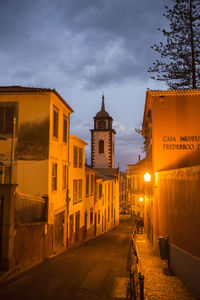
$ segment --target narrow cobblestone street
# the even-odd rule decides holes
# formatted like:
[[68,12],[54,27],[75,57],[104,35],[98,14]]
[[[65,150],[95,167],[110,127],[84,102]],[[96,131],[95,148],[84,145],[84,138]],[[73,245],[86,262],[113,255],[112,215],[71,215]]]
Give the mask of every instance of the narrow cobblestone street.
[[145,300],[165,300],[163,299],[170,300],[192,300],[196,299],[184,285],[177,276],[172,276],[172,274],[166,275],[163,273],[163,269],[167,267],[166,263],[162,260],[154,250],[153,252],[153,248],[149,240],[147,239],[145,234],[137,234],[136,239],[136,243],[139,254],[140,259],[140,263],[141,273],[145,276],[144,285],[144,292]]
[[[129,263],[128,256],[129,249],[134,222],[125,216],[117,228],[64,253],[37,266],[21,274],[1,285],[0,294],[0,299],[5,300],[11,300],[16,299],[23,300],[33,300],[38,299],[47,300],[51,299],[64,300],[77,300],[81,299],[90,300],[101,299],[105,300],[112,299],[129,299],[129,294],[128,290],[129,282],[129,273],[127,267]],[[168,276],[163,273],[163,269],[167,267],[164,261],[161,260],[158,254],[154,252],[151,244],[144,234],[136,234],[136,243],[139,254],[140,270],[144,277],[144,292],[145,300],[194,300],[196,299],[176,276]]]
[[127,269],[127,260],[133,225],[133,221],[128,218],[121,221],[119,226],[112,230],[75,248],[69,250],[25,272],[23,272],[14,278],[1,285],[0,292],[0,299],[3,300],[40,300],[48,300],[52,299],[63,300],[81,300],[79,299],[93,300],[123,299],[127,298],[129,278],[129,273]]

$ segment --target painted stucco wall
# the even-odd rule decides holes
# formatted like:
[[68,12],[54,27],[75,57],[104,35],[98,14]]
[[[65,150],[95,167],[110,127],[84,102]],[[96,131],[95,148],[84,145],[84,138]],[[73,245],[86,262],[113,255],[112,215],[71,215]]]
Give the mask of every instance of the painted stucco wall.
[[113,131],[112,133],[112,151],[111,156],[112,154],[112,168],[115,168],[115,135]]
[[200,187],[199,183],[200,177],[200,167],[194,167],[192,168],[187,168],[163,172],[159,172],[157,176],[157,193],[155,201],[157,201],[156,210],[157,208],[158,224],[158,234],[162,236],[169,235],[169,242],[194,256],[199,257],[200,259],[200,243],[198,238],[200,225],[200,205],[199,201]]
[[[49,148],[49,94],[37,93],[6,93],[4,94],[0,93],[0,105],[6,105],[8,103],[16,106],[16,131],[14,143],[15,147],[14,155],[15,159],[13,166],[13,173],[12,182],[17,183],[18,185],[17,189],[20,193],[40,196],[47,193],[48,189],[48,165],[47,163]],[[7,139],[5,141],[0,139],[0,159],[3,164],[10,166],[11,162],[12,135],[0,134]]]
[[[86,186],[85,179],[85,145],[87,145],[87,143],[82,140],[74,135],[70,135],[70,155],[69,176],[69,196],[70,200],[69,207],[70,215],[80,211],[80,227],[84,227],[84,215],[85,211],[84,210],[83,203],[85,200],[85,184]],[[73,180],[82,180],[82,201],[75,204],[73,202]],[[82,149],[82,166],[81,168],[77,167],[74,167],[73,162],[74,164],[74,154],[73,149],[75,145],[78,149]],[[75,230],[75,221],[74,223],[74,232]]]
[[[93,132],[94,150],[94,167],[97,168],[104,168],[108,167],[109,161],[109,140],[110,132],[108,131],[95,131]],[[99,142],[100,140],[104,140],[104,153],[99,153]]]
[[27,195],[39,197],[41,197],[48,194],[48,184],[47,180],[48,168],[48,160],[42,160],[38,161],[34,160],[30,161],[24,160],[17,160],[15,163],[15,172],[18,174],[15,174],[15,178],[17,178],[17,182],[19,183],[17,189],[20,193]]
[[[54,220],[55,214],[66,211],[66,204],[67,182],[65,188],[63,188],[63,165],[69,166],[69,133],[70,115],[70,111],[54,93],[52,93],[50,99],[50,120],[49,143],[49,154],[48,177],[48,183],[49,205],[49,222],[53,224]],[[53,118],[54,108],[56,108],[58,112],[58,138],[53,136]],[[53,163],[57,163],[57,191],[52,191],[52,171]],[[63,116],[67,116],[67,142],[63,142]],[[63,234],[66,235],[66,232]]]
[[169,262],[172,269],[182,280],[189,289],[198,297],[200,296],[199,280],[200,276],[200,244],[199,240],[200,226],[200,205],[199,201],[200,187],[200,166],[195,166],[197,167],[185,168],[168,171],[158,172],[156,176],[156,187],[153,208],[153,221],[154,239],[157,240],[159,236],[168,236],[169,246]]
[[[89,194],[87,197],[86,194],[84,194],[83,209],[85,213],[87,210],[87,230],[89,230],[94,227],[94,219],[92,224],[90,224],[90,210],[93,210],[93,214],[94,214],[94,210],[95,196],[95,171],[87,168],[85,168],[85,174],[88,175],[89,175]],[[93,175],[93,180],[94,178],[93,185],[93,193],[91,193],[91,175]]]
[[[68,167],[69,155],[69,137],[70,109],[52,92],[18,92],[12,93],[0,94],[0,103],[12,102],[16,104],[16,132],[15,145],[14,182],[18,184],[18,192],[36,197],[48,194],[48,222],[53,223],[55,214],[66,210],[66,188],[63,189],[63,164]],[[2,162],[10,166],[10,156],[5,160],[6,155],[3,162],[3,152],[11,153],[11,136],[7,137],[6,141],[0,139],[0,158]],[[53,137],[53,113],[54,105],[58,110],[58,138]],[[57,190],[52,192],[52,164],[57,162]],[[67,142],[63,142],[63,115],[67,116]]]
[[[27,149],[24,152],[25,159],[31,159],[34,155],[36,160],[38,153],[34,150],[36,150],[31,143],[31,139],[28,144],[28,135],[27,132],[35,135],[32,139],[34,139],[36,134],[38,134],[38,139],[40,139],[41,133],[41,128],[48,136],[48,126],[43,125],[44,122],[48,123],[49,115],[49,95],[47,94],[30,93],[4,94],[0,93],[0,105],[6,105],[6,103],[13,103],[13,105],[16,105],[16,124],[15,147],[19,148],[18,140],[20,137],[20,145]],[[3,158],[2,154],[6,152],[8,153],[8,157],[6,156],[4,160],[10,160],[11,144],[12,136],[0,134],[5,137],[6,141],[0,140],[0,158]],[[15,156],[19,155],[19,151],[15,152]],[[49,152],[46,150],[46,159]],[[42,146],[48,147],[48,143]],[[29,133],[29,138],[31,137]]]
[[167,95],[162,97],[158,96],[152,97],[152,156],[153,170],[155,171],[178,168],[188,166],[200,164],[200,124],[199,120],[200,100],[200,95],[186,94],[182,95],[176,94],[172,95]]

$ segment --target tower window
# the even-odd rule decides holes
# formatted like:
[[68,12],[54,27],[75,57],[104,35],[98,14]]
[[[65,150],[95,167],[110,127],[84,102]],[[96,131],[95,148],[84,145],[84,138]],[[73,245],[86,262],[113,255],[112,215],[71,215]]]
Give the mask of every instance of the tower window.
[[99,120],[99,128],[100,130],[104,130],[106,126],[105,125],[105,121],[101,120],[100,122]]
[[105,141],[101,140],[99,142],[99,153],[104,153],[104,142]]

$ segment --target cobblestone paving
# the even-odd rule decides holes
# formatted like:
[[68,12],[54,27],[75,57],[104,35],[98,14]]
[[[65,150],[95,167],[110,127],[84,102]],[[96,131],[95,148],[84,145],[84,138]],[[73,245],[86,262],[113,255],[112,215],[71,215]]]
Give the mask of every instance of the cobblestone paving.
[[140,263],[141,273],[145,276],[144,285],[144,292],[145,300],[160,300],[158,299],[166,300],[164,299],[171,300],[192,300],[196,299],[184,285],[177,276],[168,276],[163,273],[163,269],[167,267],[166,263],[160,259],[159,255],[154,251],[152,246],[148,239],[147,239],[145,234],[137,234],[136,239],[136,243],[138,250],[140,258]]

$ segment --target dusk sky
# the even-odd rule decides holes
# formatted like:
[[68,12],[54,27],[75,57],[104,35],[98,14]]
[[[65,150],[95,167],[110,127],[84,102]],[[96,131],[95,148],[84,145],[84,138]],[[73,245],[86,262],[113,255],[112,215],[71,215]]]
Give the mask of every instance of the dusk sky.
[[46,88],[55,88],[73,109],[76,112],[71,115],[71,132],[89,143],[85,154],[90,164],[90,131],[93,127],[93,118],[100,109],[102,93],[105,97],[105,107],[114,120],[113,126],[116,131],[116,166],[120,163],[120,169],[125,170],[127,164],[136,163],[139,155],[144,156],[142,152],[143,140],[135,131],[135,127],[140,127],[142,122],[146,89],[166,89],[164,84],[150,79],[150,74],[146,71],[156,58],[154,50],[150,48],[152,44],[161,40],[161,35],[157,28],[164,26],[165,18],[161,15],[164,11],[165,0],[29,0],[1,0],[0,19],[0,85],[17,85]]

